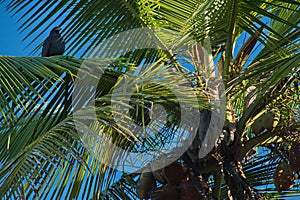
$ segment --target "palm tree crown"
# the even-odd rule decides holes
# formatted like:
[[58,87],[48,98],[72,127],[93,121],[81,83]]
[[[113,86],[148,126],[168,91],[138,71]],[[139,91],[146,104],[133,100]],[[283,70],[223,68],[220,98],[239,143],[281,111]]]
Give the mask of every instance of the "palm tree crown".
[[[32,45],[34,41],[42,41],[42,33],[47,32],[57,24],[63,28],[61,33],[66,43],[66,54],[47,57],[24,57],[0,56],[0,168],[0,194],[3,199],[133,199],[141,198],[162,199],[257,199],[295,196],[298,192],[300,167],[299,120],[299,70],[300,56],[299,52],[300,22],[299,1],[285,0],[185,0],[153,0],[89,1],[85,0],[53,1],[25,1],[11,0],[6,6],[11,15],[20,14],[20,31],[29,30],[24,39]],[[151,159],[164,160],[166,165],[160,169],[148,163],[149,154]],[[33,55],[41,51],[42,43],[33,49]],[[174,149],[172,141],[177,142]],[[118,152],[113,146],[120,147]],[[140,170],[132,170],[133,166]]]

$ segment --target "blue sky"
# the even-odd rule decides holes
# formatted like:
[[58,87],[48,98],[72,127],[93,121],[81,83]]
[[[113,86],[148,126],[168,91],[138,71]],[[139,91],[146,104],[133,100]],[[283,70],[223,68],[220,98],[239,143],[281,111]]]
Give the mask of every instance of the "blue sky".
[[30,52],[29,48],[25,49],[26,45],[25,41],[22,42],[22,38],[23,39],[25,35],[20,33],[17,29],[18,27],[17,22],[17,18],[15,17],[10,17],[11,13],[10,15],[6,10],[4,4],[0,4],[0,11],[1,15],[0,20],[0,25],[1,29],[0,36],[0,55],[21,56],[28,56]]
[[[6,7],[7,3],[1,3],[0,6],[0,14],[1,12],[0,21],[0,25],[1,29],[0,34],[0,55],[17,56],[29,56],[32,50],[42,41],[38,41],[36,42],[32,45],[28,47],[27,48],[27,44],[31,41],[31,38],[28,39],[24,41],[23,40],[26,35],[26,32],[20,33],[22,32],[18,30],[18,28],[21,24],[21,22],[18,23],[17,20],[19,19],[20,15],[12,16],[12,13],[8,13],[8,11],[6,11]],[[49,33],[45,33],[45,39]],[[37,54],[34,55],[37,56]]]

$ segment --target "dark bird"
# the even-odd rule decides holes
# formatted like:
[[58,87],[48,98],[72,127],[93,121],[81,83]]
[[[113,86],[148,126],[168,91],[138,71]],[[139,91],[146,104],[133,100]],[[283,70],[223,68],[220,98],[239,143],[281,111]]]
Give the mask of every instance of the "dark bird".
[[61,55],[64,53],[65,49],[65,43],[59,32],[62,29],[59,27],[54,27],[51,31],[49,36],[46,39],[43,44],[42,53],[42,57],[47,57],[57,55]]

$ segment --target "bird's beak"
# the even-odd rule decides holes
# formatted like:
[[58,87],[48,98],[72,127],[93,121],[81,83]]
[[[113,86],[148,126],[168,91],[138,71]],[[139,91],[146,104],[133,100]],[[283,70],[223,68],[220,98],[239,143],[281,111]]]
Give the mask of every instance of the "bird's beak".
[[55,30],[60,31],[61,29],[62,28],[58,27],[53,30]]

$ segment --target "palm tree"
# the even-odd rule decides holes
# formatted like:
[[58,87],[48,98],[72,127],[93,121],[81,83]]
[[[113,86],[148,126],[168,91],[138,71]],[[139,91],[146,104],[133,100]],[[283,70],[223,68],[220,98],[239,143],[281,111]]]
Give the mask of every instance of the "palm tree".
[[[299,154],[296,147],[299,143],[299,38],[300,2],[292,0],[233,0],[193,1],[164,0],[148,1],[141,0],[111,1],[15,1],[8,2],[8,11],[14,14],[21,13],[20,31],[30,30],[25,39],[31,38],[31,42],[40,38],[42,33],[58,23],[64,28],[62,33],[67,43],[66,56],[54,56],[49,58],[0,56],[1,113],[0,118],[0,194],[3,199],[135,199],[143,195],[147,199],[152,192],[152,198],[171,195],[175,198],[188,199],[190,194],[195,194],[192,199],[255,199],[297,196],[299,181],[294,182],[294,174],[299,172],[297,165]],[[211,124],[212,115],[218,111],[212,109],[213,94],[220,93],[217,87],[209,88],[209,80],[217,84],[222,77],[225,91],[220,96],[226,98],[226,118],[219,133],[220,137],[214,146],[206,155],[199,157],[208,126],[189,125],[197,128],[192,144],[176,160],[189,176],[184,175],[178,184],[172,185],[170,179],[179,174],[180,170],[168,172],[168,167],[163,168],[163,178],[160,183],[156,173],[155,184],[146,183],[152,191],[146,191],[142,177],[152,177],[152,173],[128,173],[117,168],[123,156],[107,149],[107,140],[129,152],[142,152],[164,148],[178,133],[181,138],[194,132],[190,127],[182,126],[182,103],[192,110],[189,119],[195,118],[198,124]],[[133,38],[123,36],[131,30],[146,30],[151,39],[159,42],[162,48],[158,49],[150,48],[130,49],[130,41],[143,41],[144,33]],[[166,122],[152,117],[156,103],[162,105]],[[134,86],[130,94],[115,92],[125,83]],[[204,75],[213,59],[217,64],[212,77]],[[211,60],[198,59],[204,52],[199,46],[205,47]],[[128,115],[138,126],[126,127]],[[180,47],[178,52],[171,51],[169,47],[175,43]],[[80,80],[97,80],[96,86]],[[175,94],[173,89],[179,86],[185,89]],[[145,131],[151,136],[143,137],[136,134]],[[101,56],[96,59],[87,59],[95,54]],[[122,34],[119,40],[108,39]],[[89,145],[99,138],[97,146]],[[41,45],[34,49],[33,53],[40,51]],[[103,75],[98,82],[97,72]],[[91,118],[91,110],[98,119]],[[99,66],[107,65],[104,71]],[[90,131],[97,134],[86,135]],[[150,41],[146,37],[145,44]]]

